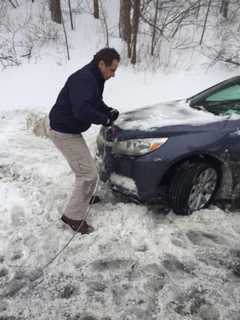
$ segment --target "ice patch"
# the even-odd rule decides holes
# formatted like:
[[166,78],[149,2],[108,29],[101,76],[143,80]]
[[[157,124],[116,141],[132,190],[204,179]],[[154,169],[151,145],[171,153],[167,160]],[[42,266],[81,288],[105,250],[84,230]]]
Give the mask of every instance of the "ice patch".
[[122,176],[115,173],[112,173],[109,179],[114,189],[114,185],[115,186],[122,188],[131,192],[132,193],[137,195],[138,193],[137,187],[133,179],[132,179],[128,177]]
[[39,113],[34,113],[32,112],[28,114],[26,121],[27,127],[28,129],[32,129],[33,133],[37,136],[44,137],[48,137],[49,120],[48,115]]

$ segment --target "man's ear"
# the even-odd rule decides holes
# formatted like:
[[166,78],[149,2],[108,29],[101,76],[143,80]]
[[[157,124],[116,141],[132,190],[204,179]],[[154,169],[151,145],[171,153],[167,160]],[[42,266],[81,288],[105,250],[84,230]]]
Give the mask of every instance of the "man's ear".
[[100,60],[98,66],[98,67],[102,69],[105,65],[105,64],[103,60]]

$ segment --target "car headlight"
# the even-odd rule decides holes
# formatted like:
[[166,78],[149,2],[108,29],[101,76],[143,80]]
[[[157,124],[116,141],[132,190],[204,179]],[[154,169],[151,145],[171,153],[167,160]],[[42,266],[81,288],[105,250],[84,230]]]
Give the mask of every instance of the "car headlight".
[[116,141],[113,145],[113,153],[120,154],[132,155],[133,156],[143,155],[158,149],[165,143],[167,142],[168,138],[165,137],[161,138],[134,139],[122,141]]

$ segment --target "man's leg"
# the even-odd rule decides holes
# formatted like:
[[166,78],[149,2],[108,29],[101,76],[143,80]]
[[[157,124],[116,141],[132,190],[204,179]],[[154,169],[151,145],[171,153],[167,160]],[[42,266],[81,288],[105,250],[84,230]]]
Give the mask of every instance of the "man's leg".
[[81,134],[67,134],[58,132],[51,129],[49,132],[50,137],[56,146],[62,153],[68,162],[71,168],[75,174],[75,184],[69,201],[65,209],[64,216],[72,220],[85,220],[86,213],[89,205],[89,202],[91,198],[95,188],[97,179],[97,172],[95,163],[92,157],[84,139]]

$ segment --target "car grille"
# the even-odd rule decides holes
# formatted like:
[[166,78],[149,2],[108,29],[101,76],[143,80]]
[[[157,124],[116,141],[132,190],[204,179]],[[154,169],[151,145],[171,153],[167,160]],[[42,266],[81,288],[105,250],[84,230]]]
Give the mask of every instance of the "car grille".
[[98,171],[102,180],[105,181],[108,179],[110,174],[112,170],[112,150],[113,142],[108,140],[106,137],[107,135],[107,128],[102,127],[97,137],[97,146],[96,159],[97,163]]
[[97,138],[97,146],[98,148],[102,148],[104,146],[112,147],[113,146],[113,142],[112,141],[108,141],[105,136],[104,132],[101,130],[98,135]]

